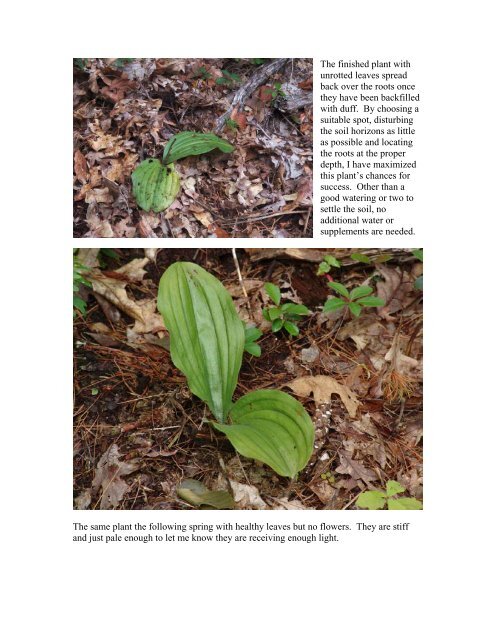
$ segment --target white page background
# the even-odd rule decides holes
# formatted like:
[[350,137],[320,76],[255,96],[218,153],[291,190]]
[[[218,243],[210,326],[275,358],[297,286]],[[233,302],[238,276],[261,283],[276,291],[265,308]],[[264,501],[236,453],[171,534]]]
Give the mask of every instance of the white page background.
[[[493,396],[493,313],[491,239],[493,204],[492,82],[488,3],[348,3],[336,6],[320,3],[179,3],[98,3],[17,5],[7,10],[4,28],[2,121],[4,194],[3,307],[4,376],[3,391],[4,516],[2,525],[4,574],[7,578],[6,638],[213,638],[218,639],[332,637],[383,639],[489,637],[492,596],[487,586],[494,553],[489,545],[494,423],[490,401]],[[416,228],[421,232],[412,245],[425,247],[425,510],[421,512],[202,512],[202,521],[324,522],[412,522],[412,533],[395,536],[352,532],[343,543],[300,545],[137,545],[73,546],[71,522],[197,521],[197,512],[73,512],[71,484],[72,354],[70,264],[72,246],[109,246],[109,240],[72,240],[71,190],[72,152],[72,58],[78,56],[235,57],[296,57],[387,58],[408,57],[414,64],[423,107],[417,135]],[[190,240],[182,246],[260,246],[260,240]],[[114,240],[112,246],[166,246],[165,240]],[[271,246],[323,246],[319,239],[271,241]],[[344,237],[332,245],[348,246]]]

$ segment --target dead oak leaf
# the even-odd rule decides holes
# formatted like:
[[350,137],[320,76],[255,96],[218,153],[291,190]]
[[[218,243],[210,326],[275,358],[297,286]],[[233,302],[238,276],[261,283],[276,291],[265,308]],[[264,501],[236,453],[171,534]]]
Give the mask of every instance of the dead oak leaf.
[[263,510],[267,509],[267,505],[261,497],[257,488],[253,485],[243,484],[230,479],[229,480],[233,494],[234,500],[238,508],[243,509]]
[[341,384],[329,376],[320,375],[316,376],[306,376],[298,378],[285,385],[292,389],[299,396],[307,397],[313,394],[316,405],[330,403],[332,394],[337,394],[341,399],[347,411],[351,417],[355,417],[359,406],[359,402],[355,394],[346,386]]
[[146,314],[143,310],[143,305],[129,298],[126,288],[129,282],[139,282],[143,280],[145,273],[144,267],[150,261],[146,258],[141,259],[135,259],[113,272],[108,272],[104,274],[98,270],[93,270],[88,276],[92,283],[94,292],[102,296],[130,317],[146,326]]
[[339,452],[340,464],[335,471],[340,474],[345,475],[349,475],[354,480],[362,480],[369,486],[378,479],[374,471],[366,468],[363,464],[356,460],[353,460],[350,454],[345,451]]
[[94,493],[101,489],[100,509],[105,509],[116,508],[130,489],[129,485],[121,477],[132,473],[137,470],[138,466],[137,462],[128,462],[120,461],[120,455],[118,445],[112,444],[102,456],[98,462],[96,471],[92,486]]
[[84,156],[80,150],[76,150],[74,156],[74,170],[76,178],[84,185],[87,181],[89,176],[88,172],[88,168],[85,156]]

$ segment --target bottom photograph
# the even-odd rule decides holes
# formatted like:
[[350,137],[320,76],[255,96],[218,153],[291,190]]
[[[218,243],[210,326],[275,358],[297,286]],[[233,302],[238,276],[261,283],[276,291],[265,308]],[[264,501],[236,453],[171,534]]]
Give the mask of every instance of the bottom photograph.
[[422,439],[423,249],[277,249],[141,249],[73,249],[74,409],[73,456],[74,509],[161,510],[227,509],[246,510],[419,510],[423,508]]

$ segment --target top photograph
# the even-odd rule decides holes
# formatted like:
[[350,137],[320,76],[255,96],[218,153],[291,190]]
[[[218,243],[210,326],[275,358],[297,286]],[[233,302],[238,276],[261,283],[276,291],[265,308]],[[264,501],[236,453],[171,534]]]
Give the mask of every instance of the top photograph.
[[73,68],[74,104],[73,127],[74,144],[73,213],[73,235],[77,238],[312,238],[313,154],[313,62],[311,58],[75,58]]

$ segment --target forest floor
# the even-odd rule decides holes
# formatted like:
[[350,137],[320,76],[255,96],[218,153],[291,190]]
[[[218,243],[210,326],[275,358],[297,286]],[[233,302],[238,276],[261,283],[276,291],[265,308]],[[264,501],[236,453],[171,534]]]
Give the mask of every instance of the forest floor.
[[[77,509],[193,509],[176,492],[183,479],[199,479],[210,491],[229,491],[238,509],[355,509],[358,496],[365,490],[383,489],[388,480],[398,481],[406,490],[404,495],[422,500],[422,293],[413,285],[422,272],[422,264],[409,250],[297,249],[237,249],[243,287],[239,279],[231,249],[121,249],[109,252],[81,248],[77,259],[92,268],[84,274],[91,286],[81,286],[79,295],[86,301],[87,311],[74,317],[74,500]],[[294,395],[304,404],[316,428],[315,450],[309,462],[294,480],[283,478],[261,463],[239,456],[224,436],[210,427],[204,403],[191,394],[180,371],[173,366],[168,349],[168,336],[155,306],[159,280],[166,267],[178,260],[194,261],[216,276],[230,292],[241,317],[262,329],[260,358],[245,353],[235,397],[256,389],[278,388]],[[345,309],[323,314],[322,306],[331,294],[327,275],[317,276],[318,265],[327,253],[340,260],[340,267],[331,269],[332,278],[348,287],[371,285],[386,304],[380,308],[365,308],[358,318]],[[282,300],[307,305],[312,312],[298,323],[300,334],[294,337],[284,331],[273,333],[261,310],[271,304],[262,284],[272,282],[282,290]],[[357,251],[368,256],[370,263],[362,263],[349,256]],[[391,259],[379,262],[384,253]]]
[[[198,59],[96,59],[74,59],[74,237],[312,237],[312,59]],[[146,158],[161,158],[164,146],[173,135],[184,131],[213,132],[230,142],[236,148],[230,153],[213,152],[180,160],[174,164],[181,180],[181,191],[170,207],[161,213],[141,211],[132,194],[131,174],[139,163]]]

